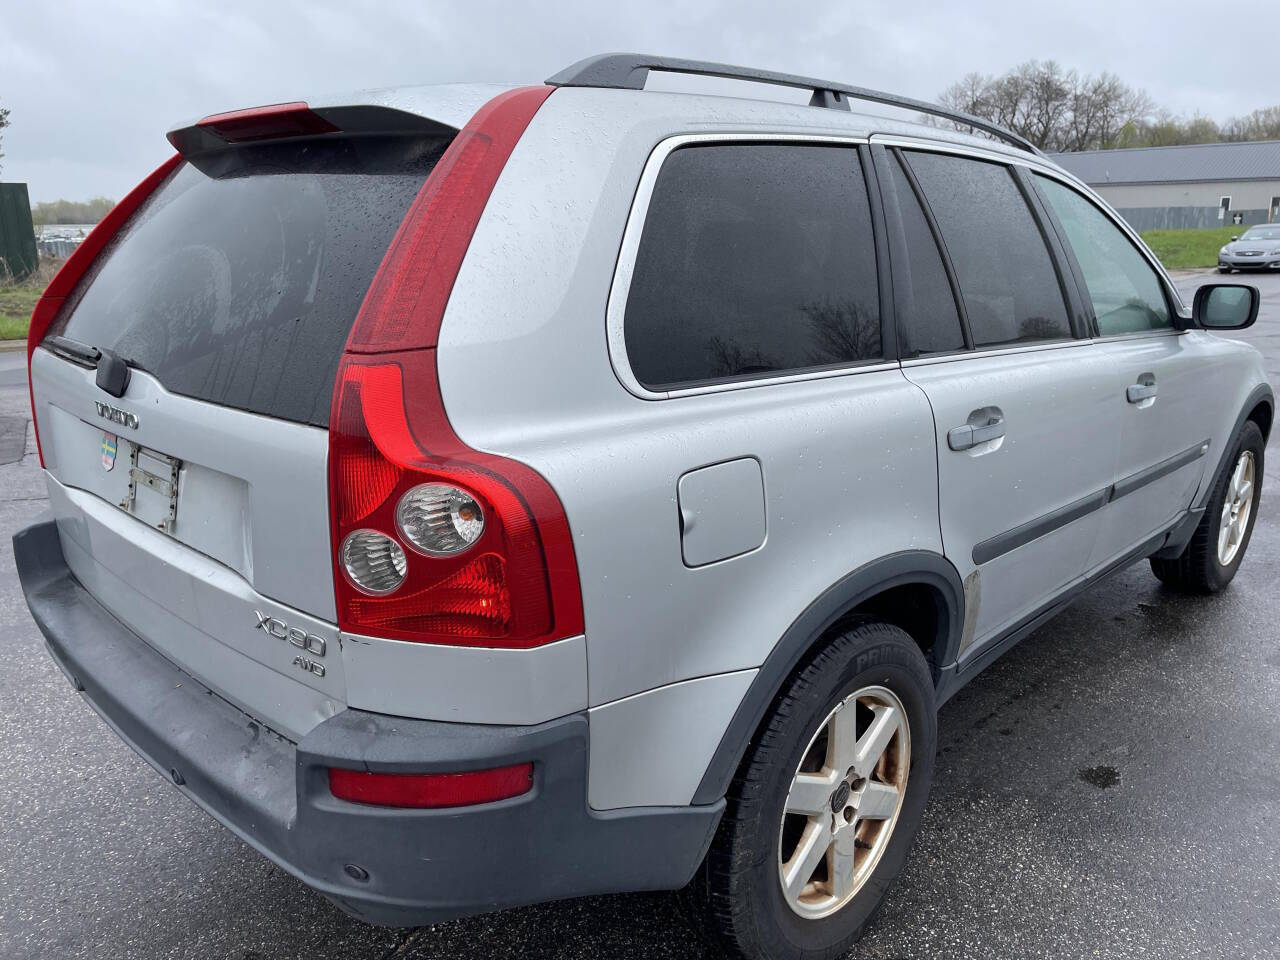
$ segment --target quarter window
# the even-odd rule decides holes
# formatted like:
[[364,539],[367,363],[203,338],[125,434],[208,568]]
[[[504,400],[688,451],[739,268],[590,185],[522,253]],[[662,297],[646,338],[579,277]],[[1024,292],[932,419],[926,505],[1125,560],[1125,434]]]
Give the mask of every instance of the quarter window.
[[936,220],[954,268],[976,347],[1067,338],[1073,336],[1062,291],[1045,241],[1010,170],[1002,165],[944,154],[913,152],[906,154]]
[[856,147],[777,143],[741,143],[683,147],[669,154],[656,181],[636,257],[625,313],[624,336],[629,363],[637,379],[649,389],[665,389],[857,363],[882,357],[876,260],[868,198]]
[[1171,328],[1172,320],[1160,280],[1150,265],[1118,227],[1092,203],[1075,191],[1054,180],[1036,175],[1039,185],[1062,225],[1084,277],[1100,334],[1106,336]]

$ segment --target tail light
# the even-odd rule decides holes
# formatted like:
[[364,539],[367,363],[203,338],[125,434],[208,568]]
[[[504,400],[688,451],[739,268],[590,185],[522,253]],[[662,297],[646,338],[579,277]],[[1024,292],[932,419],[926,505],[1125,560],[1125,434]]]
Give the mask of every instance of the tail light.
[[[582,632],[583,619],[577,567],[567,519],[555,492],[537,472],[516,461],[470,449],[454,433],[444,409],[437,380],[435,346],[442,316],[469,242],[507,158],[551,87],[514,90],[489,101],[459,134],[429,176],[391,244],[355,321],[338,373],[330,421],[330,495],[338,623],[344,631],[421,642],[516,648],[533,647]],[[382,592],[363,588],[359,575],[346,568],[343,549],[349,542],[380,547],[377,536],[393,539],[404,548],[379,565],[377,584],[389,584],[402,560],[400,583]]]
[[119,202],[76,248],[42,294],[33,311],[27,340],[28,376],[33,419],[40,465],[44,466],[31,374],[31,358],[64,304],[107,244],[115,237],[147,198],[165,181],[181,162],[181,157],[175,154],[154,171]]

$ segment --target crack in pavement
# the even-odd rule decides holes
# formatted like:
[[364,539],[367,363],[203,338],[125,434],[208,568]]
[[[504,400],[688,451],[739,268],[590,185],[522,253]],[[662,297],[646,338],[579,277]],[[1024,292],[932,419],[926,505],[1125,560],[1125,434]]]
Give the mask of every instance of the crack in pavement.
[[0,466],[20,461],[25,453],[27,428],[27,421],[26,417],[0,416]]

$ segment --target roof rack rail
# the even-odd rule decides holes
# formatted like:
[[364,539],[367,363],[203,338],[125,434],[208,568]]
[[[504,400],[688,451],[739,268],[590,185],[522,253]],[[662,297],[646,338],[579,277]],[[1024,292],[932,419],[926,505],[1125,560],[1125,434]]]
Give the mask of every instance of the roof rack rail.
[[586,58],[564,69],[546,80],[549,85],[639,90],[644,88],[649,72],[654,71],[737,79],[811,90],[810,106],[849,110],[849,99],[863,100],[915,111],[944,119],[985,132],[1014,146],[1037,155],[1043,155],[1037,147],[1025,138],[995,123],[936,104],[874,90],[795,75],[761,70],[726,64],[637,54],[615,53]]

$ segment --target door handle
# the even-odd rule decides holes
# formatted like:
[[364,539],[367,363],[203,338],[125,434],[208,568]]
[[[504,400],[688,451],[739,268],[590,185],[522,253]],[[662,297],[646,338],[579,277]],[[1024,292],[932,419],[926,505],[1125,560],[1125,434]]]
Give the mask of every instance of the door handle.
[[982,409],[970,415],[970,422],[949,430],[947,437],[949,448],[954,451],[963,451],[1004,436],[1006,432],[1006,424],[1002,413],[988,413]]
[[1126,395],[1127,402],[1134,404],[1157,397],[1158,389],[1156,384],[1153,379],[1151,382],[1141,382],[1127,386]]

